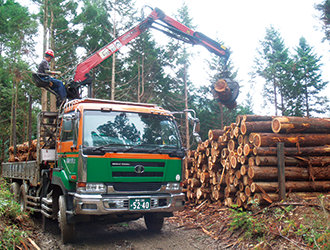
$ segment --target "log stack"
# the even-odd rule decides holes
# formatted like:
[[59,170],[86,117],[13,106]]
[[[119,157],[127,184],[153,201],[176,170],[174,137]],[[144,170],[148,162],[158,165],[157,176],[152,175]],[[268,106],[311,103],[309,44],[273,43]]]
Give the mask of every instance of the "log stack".
[[287,193],[294,193],[302,197],[313,196],[323,193],[329,194],[330,188],[330,119],[291,117],[279,117],[247,115],[237,116],[236,122],[226,127],[222,130],[210,130],[207,140],[200,144],[195,151],[190,151],[187,158],[188,162],[185,172],[185,182],[188,201],[198,204],[207,199],[214,201],[220,201],[229,206],[235,204],[239,207],[247,207],[250,200],[256,200],[260,203],[271,203],[279,200],[277,146],[277,142],[283,142],[285,147],[284,151],[285,171],[285,187]]
[[9,162],[16,162],[23,161],[36,160],[37,158],[37,149],[36,151],[37,145],[37,141],[36,139],[32,141],[30,147],[28,142],[24,142],[23,144],[18,144],[16,148],[16,154],[14,154],[14,147],[12,146],[9,147]]

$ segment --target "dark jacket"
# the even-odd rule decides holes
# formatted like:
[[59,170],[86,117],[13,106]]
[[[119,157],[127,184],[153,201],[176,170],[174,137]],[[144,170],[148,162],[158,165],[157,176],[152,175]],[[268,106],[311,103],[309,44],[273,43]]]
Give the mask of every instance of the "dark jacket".
[[49,70],[50,66],[49,68],[49,64],[47,60],[45,59],[44,58],[40,64],[39,63],[38,69],[38,73],[44,73],[45,75],[45,71],[48,70]]

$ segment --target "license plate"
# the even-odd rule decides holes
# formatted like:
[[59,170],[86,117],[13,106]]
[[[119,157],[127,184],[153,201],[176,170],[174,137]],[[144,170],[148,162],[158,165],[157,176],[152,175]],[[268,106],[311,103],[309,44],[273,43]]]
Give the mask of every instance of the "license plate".
[[151,205],[150,200],[150,198],[134,198],[129,200],[129,206],[130,210],[149,210]]

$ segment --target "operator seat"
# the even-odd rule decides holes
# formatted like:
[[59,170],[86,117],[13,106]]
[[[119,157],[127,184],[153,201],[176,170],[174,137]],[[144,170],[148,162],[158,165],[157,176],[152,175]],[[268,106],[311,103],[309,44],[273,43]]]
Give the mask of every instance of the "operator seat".
[[33,72],[32,75],[33,79],[35,82],[37,87],[42,87],[46,88],[49,87],[49,80],[45,80],[40,77],[40,76],[44,74],[38,74],[40,73]]
[[32,76],[34,81],[35,82],[37,87],[41,87],[44,88],[51,93],[55,95],[58,100],[59,95],[53,90],[50,87],[50,80],[48,79],[43,79],[39,76],[45,75],[45,74],[34,72],[32,72]]

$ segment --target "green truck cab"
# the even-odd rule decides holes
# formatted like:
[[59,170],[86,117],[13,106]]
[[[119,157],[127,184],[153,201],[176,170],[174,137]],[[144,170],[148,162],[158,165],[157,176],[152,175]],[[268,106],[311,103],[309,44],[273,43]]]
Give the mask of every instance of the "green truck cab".
[[144,216],[147,229],[157,232],[161,230],[164,218],[172,215],[172,212],[183,209],[185,202],[185,197],[181,187],[183,163],[185,153],[173,115],[168,111],[152,104],[146,104],[90,99],[80,99],[67,102],[60,113],[41,112],[38,121],[38,136],[37,157],[36,161],[20,162],[10,162],[2,164],[2,176],[11,181],[11,188],[20,203],[23,210],[30,210],[41,212],[45,229],[50,219],[58,220],[63,243],[73,241],[75,234],[75,224],[83,222],[100,219],[115,222],[137,219]]

